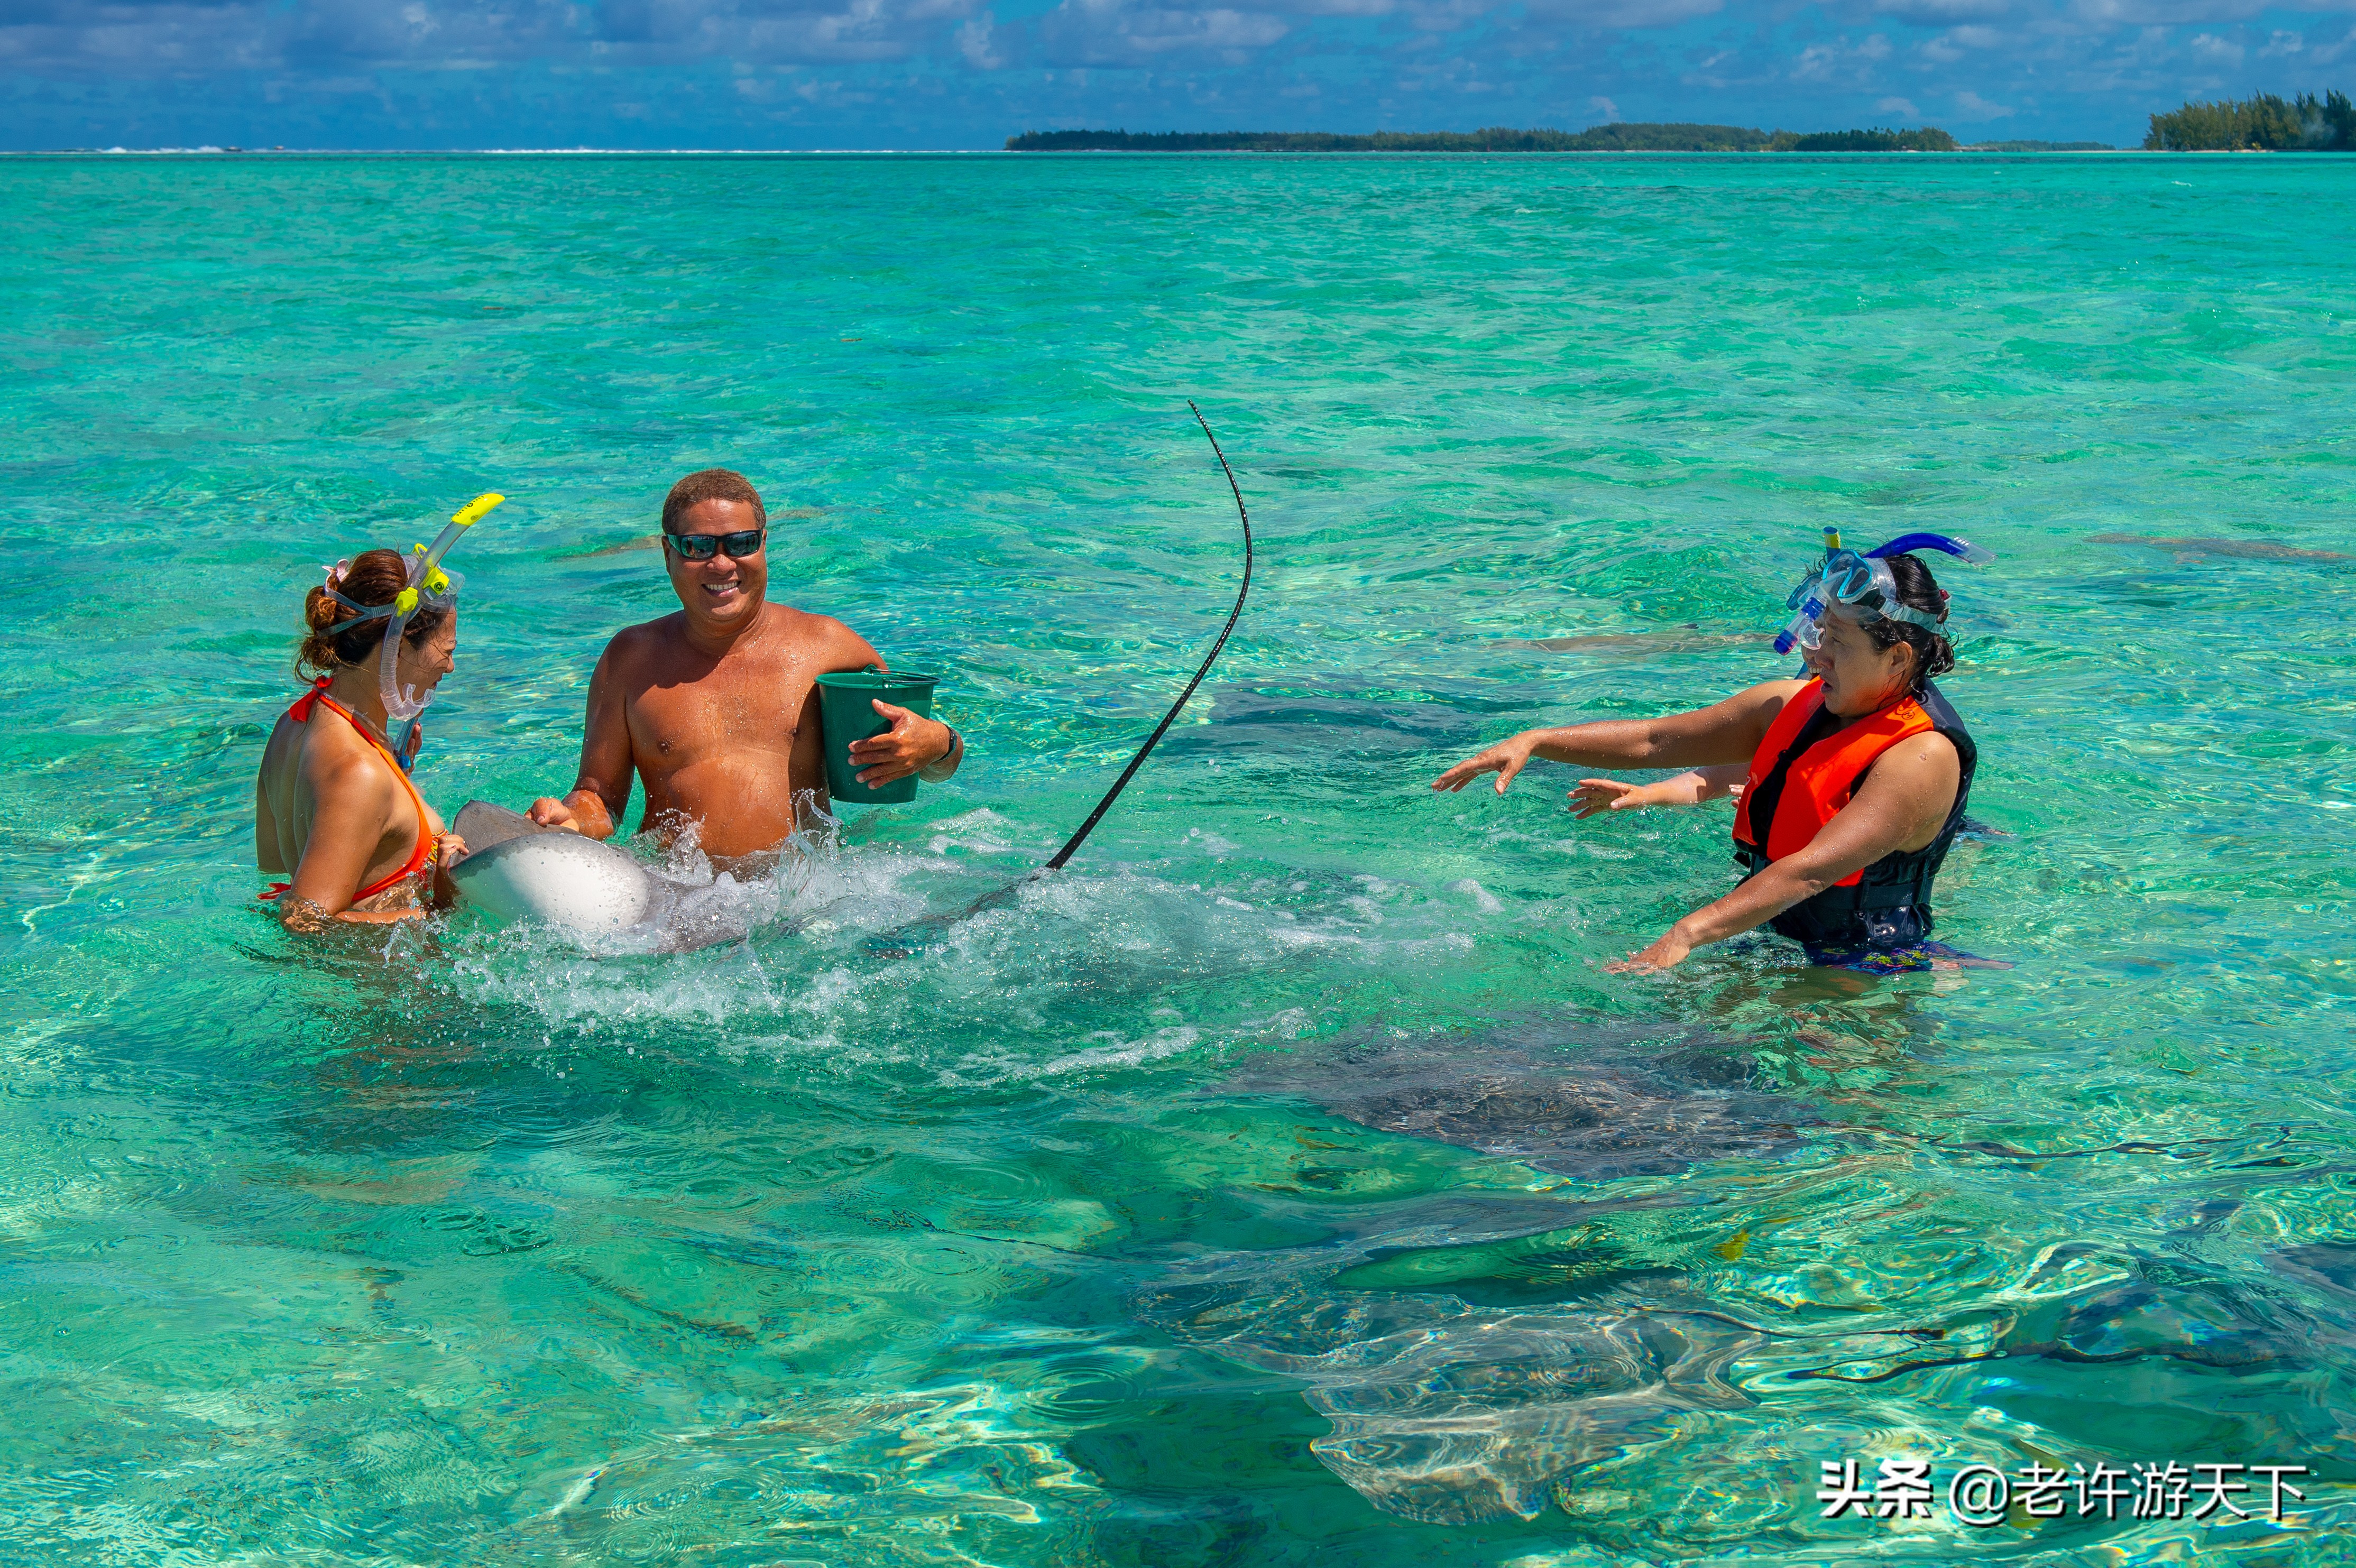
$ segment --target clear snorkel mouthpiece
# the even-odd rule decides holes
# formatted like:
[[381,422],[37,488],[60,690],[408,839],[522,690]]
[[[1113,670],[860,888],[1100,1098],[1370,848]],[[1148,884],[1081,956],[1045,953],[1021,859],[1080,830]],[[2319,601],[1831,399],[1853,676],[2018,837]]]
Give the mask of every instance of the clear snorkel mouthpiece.
[[1819,624],[1824,605],[1812,596],[1800,607],[1798,612],[1775,638],[1772,650],[1780,656],[1790,653],[1795,645],[1812,650],[1819,645],[1821,635]]
[[408,563],[408,584],[394,600],[380,660],[380,690],[389,722],[415,720],[431,702],[433,691],[418,696],[413,686],[397,681],[398,652],[406,624],[421,604],[439,606],[453,602],[457,585],[450,574],[442,571],[439,563],[466,529],[506,499],[498,493],[485,493],[456,513],[431,546],[414,546]]

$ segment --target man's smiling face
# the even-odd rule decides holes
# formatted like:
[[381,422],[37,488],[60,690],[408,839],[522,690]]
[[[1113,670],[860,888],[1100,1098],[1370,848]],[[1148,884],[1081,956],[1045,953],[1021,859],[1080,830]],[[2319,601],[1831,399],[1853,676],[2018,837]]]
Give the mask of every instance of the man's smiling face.
[[[721,551],[704,560],[686,560],[667,541],[663,549],[671,583],[691,619],[724,628],[734,627],[746,616],[757,614],[765,595],[766,574],[765,548],[754,549],[741,559]],[[753,506],[738,501],[712,498],[696,504],[680,516],[674,533],[680,536],[740,534],[762,528]]]

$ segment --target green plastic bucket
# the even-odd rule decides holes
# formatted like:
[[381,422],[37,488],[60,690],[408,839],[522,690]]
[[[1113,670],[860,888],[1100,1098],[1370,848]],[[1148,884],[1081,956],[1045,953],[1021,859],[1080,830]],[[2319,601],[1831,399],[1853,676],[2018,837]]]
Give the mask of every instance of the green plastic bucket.
[[859,783],[856,775],[862,769],[850,758],[850,743],[887,732],[891,724],[873,709],[874,699],[928,717],[937,677],[909,672],[883,672],[871,667],[865,671],[824,673],[817,677],[829,792],[837,805],[904,804],[916,799],[918,781],[915,773],[873,790]]

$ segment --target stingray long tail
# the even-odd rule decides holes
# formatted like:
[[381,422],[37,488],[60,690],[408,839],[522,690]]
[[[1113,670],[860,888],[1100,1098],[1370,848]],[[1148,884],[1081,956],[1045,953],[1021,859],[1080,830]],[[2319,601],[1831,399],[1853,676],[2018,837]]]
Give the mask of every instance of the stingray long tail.
[[1206,436],[1227,480],[1239,514],[1244,545],[1244,575],[1233,609],[1215,642],[1186,687],[1098,805],[1066,843],[1042,868],[1043,872],[1060,869],[1074,855],[1127,786],[1212,668],[1237,623],[1250,587],[1253,565],[1253,549],[1248,512],[1236,480],[1222,449],[1192,399],[1187,403]]
[[929,917],[869,941],[871,948],[888,955],[905,956],[923,949],[928,939],[978,913],[1011,901],[1021,887],[1066,865],[1117,800],[1210,671],[1237,623],[1250,587],[1254,559],[1248,516],[1237,484],[1222,449],[1192,399],[1187,404],[1210,442],[1235,499],[1242,528],[1245,549],[1243,579],[1232,611],[1214,645],[1179,697],[1088,816],[1052,859],[1027,875],[981,896],[957,915]]

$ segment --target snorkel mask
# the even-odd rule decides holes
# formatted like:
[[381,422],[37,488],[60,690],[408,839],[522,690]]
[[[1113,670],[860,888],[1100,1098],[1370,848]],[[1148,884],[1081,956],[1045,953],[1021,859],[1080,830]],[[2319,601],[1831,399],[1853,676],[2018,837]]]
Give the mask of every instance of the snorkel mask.
[[433,692],[418,696],[413,686],[397,681],[398,651],[406,624],[421,606],[442,607],[453,604],[460,581],[438,564],[466,530],[506,499],[498,493],[485,493],[455,514],[431,546],[414,545],[407,560],[407,586],[387,605],[361,606],[331,587],[328,592],[337,602],[359,613],[360,619],[389,618],[380,661],[380,689],[389,721],[413,721],[431,702]]
[[1994,561],[1994,552],[1959,539],[1931,533],[1908,533],[1862,554],[1842,548],[1837,528],[1825,528],[1826,553],[1821,561],[1804,575],[1785,603],[1797,613],[1775,638],[1775,653],[1787,654],[1796,645],[1812,651],[1821,645],[1823,617],[1833,605],[1842,606],[1862,625],[1883,618],[1938,630],[1942,617],[1901,603],[1888,558],[1919,549],[1935,549],[1974,564]]

